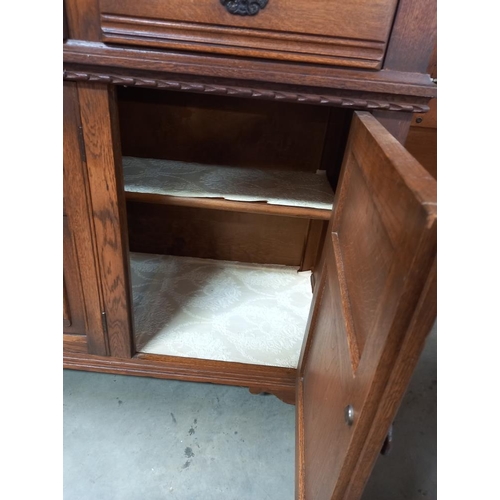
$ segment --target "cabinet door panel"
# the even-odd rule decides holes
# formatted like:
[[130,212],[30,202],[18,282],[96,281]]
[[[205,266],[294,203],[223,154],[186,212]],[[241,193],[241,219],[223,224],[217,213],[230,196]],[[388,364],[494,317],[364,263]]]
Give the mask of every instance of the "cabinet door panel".
[[399,405],[436,314],[435,288],[436,280],[436,181],[370,113],[356,113],[353,119],[335,202],[323,250],[320,284],[315,291],[307,333],[299,365],[297,395],[297,497],[305,500],[355,499],[359,498]]

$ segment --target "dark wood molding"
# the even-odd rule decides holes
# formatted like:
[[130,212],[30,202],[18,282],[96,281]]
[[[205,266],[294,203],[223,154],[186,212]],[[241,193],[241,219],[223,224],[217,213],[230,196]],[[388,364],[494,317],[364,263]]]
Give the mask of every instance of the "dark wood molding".
[[138,17],[108,14],[101,14],[102,42],[140,47],[185,50],[214,54],[221,54],[237,56],[322,64],[369,69],[380,69],[385,52],[386,43],[382,41],[330,36],[324,36],[300,33],[285,33],[267,29],[244,29],[237,27],[207,25],[206,23],[151,19]]
[[125,375],[142,376],[165,379],[232,385],[253,388],[259,388],[259,392],[269,392],[286,399],[291,403],[294,399],[297,369],[275,367],[189,358],[138,353],[131,359],[123,359],[90,355],[65,349],[64,356],[64,368],[106,373],[113,373]]
[[165,79],[128,76],[110,73],[83,71],[77,71],[66,69],[63,73],[63,78],[68,81],[75,81],[119,85],[144,87],[187,92],[205,93],[217,95],[223,95],[248,98],[263,99],[306,104],[323,105],[361,110],[382,110],[399,112],[422,113],[428,111],[429,107],[424,104],[399,103],[381,100],[344,97],[333,95],[323,95],[303,93],[288,91],[275,91],[263,88],[257,88],[232,86]]
[[143,3],[132,0],[100,0],[99,5],[102,40],[129,46],[158,47],[207,53],[230,54],[237,56],[286,61],[299,61],[349,67],[380,69],[382,64],[398,0],[352,0],[346,1],[310,0],[306,2],[298,0],[173,0],[149,0]]
[[304,64],[208,54],[196,54],[191,52],[128,47],[108,45],[101,43],[76,40],[68,40],[63,46],[63,58],[65,69],[70,71],[137,76],[145,76],[149,78],[230,86],[289,91],[294,92],[297,88],[302,92],[317,95],[334,93],[341,96],[363,98],[366,94],[372,98],[400,103],[406,102],[426,105],[430,98],[436,97],[436,86],[428,75],[423,74],[388,70],[377,71],[332,67],[316,64]]

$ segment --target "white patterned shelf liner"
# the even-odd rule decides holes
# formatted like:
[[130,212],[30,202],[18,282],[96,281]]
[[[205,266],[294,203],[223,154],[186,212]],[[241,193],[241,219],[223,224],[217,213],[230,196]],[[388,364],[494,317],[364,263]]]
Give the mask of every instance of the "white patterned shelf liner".
[[136,347],[138,352],[273,366],[296,368],[305,332],[312,296],[310,280],[311,272],[299,272],[294,267],[250,264],[194,258],[135,253],[131,253],[131,267]]
[[332,210],[334,195],[324,172],[316,173],[281,171],[207,165],[175,161],[129,157],[123,157],[123,167],[126,192],[149,193],[182,197],[201,198],[221,198],[234,201],[257,202],[265,202],[274,205],[301,207]]

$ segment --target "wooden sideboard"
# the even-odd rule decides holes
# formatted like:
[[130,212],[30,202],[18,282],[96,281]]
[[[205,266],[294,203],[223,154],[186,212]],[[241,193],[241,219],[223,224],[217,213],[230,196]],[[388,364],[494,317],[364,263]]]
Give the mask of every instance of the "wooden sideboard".
[[296,406],[296,499],[359,499],[383,443],[436,315],[436,181],[403,147],[414,113],[425,113],[437,91],[426,69],[435,44],[436,10],[433,1],[385,0],[251,0],[165,1],[66,0],[64,4],[64,310],[63,317],[64,367],[72,369],[243,386],[253,393],[269,392]]

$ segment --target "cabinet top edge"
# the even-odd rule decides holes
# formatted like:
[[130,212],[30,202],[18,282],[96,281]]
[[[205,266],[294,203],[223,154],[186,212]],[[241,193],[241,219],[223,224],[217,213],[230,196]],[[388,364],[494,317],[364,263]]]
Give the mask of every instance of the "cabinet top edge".
[[215,84],[223,82],[242,87],[269,86],[280,86],[281,90],[299,90],[318,96],[326,92],[346,92],[356,96],[386,94],[398,101],[411,99],[417,105],[425,105],[429,99],[436,97],[437,89],[429,75],[421,73],[409,73],[390,70],[377,70],[348,69],[320,65],[279,62],[227,56],[201,55],[188,52],[129,48],[108,45],[100,42],[92,42],[68,39],[63,45],[63,62],[66,70],[77,68],[84,71],[90,68],[95,72],[125,77],[133,74],[143,73],[154,79],[186,80],[209,84]]

